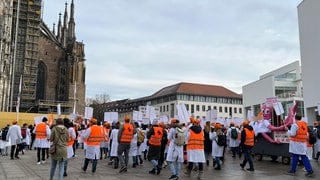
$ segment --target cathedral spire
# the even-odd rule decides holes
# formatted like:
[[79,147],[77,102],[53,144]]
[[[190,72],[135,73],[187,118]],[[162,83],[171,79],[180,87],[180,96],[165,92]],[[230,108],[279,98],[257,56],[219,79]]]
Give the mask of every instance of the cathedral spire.
[[53,28],[52,32],[55,36],[55,23],[53,23]]
[[67,25],[68,17],[67,6],[68,4],[66,1],[65,6],[64,19],[64,23],[63,21],[64,25],[64,29],[65,27],[67,30]]
[[59,13],[58,30],[57,28],[57,38],[61,43],[62,30],[61,15],[63,14]]
[[68,27],[68,38],[73,39],[71,40],[75,39],[75,27],[74,12],[74,0],[71,1],[70,12],[70,17]]

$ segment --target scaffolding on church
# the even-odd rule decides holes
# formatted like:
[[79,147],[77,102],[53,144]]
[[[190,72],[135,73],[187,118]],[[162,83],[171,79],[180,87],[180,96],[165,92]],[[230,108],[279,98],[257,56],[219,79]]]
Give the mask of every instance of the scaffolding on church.
[[[19,78],[22,74],[22,81],[21,102],[20,107],[22,110],[26,110],[35,105],[36,97],[37,75],[39,52],[40,27],[41,15],[41,0],[14,0],[13,11],[13,21],[14,27],[17,26],[17,31],[14,31],[14,35],[15,39],[17,45],[15,50],[16,54],[13,67],[14,69],[12,76],[13,83],[11,88],[13,88],[11,92],[11,111],[16,106],[15,102],[17,101],[18,93],[19,82]],[[21,3],[18,5],[19,1]]]

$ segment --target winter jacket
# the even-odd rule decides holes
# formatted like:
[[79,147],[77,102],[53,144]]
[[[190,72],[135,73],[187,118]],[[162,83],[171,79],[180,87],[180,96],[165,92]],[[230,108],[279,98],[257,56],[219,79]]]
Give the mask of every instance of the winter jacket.
[[62,160],[66,160],[67,158],[67,144],[69,137],[68,131],[66,127],[63,125],[57,125],[53,127],[51,131],[50,140],[52,143],[56,145],[56,151],[55,153],[51,155],[52,159],[60,161]]

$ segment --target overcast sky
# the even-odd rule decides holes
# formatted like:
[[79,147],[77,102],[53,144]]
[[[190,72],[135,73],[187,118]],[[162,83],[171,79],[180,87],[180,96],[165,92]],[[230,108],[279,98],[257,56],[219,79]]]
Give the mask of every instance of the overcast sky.
[[[132,99],[151,95],[162,88],[171,85],[181,82],[186,82],[217,85],[223,86],[237,93],[242,93],[242,86],[258,80],[259,76],[300,59],[297,7],[301,0],[165,0],[75,0],[75,16],[77,41],[83,41],[85,45],[86,63],[86,96],[93,96],[100,94],[108,94],[112,100],[118,100],[128,98]],[[58,22],[59,12],[64,13],[64,9],[66,0],[44,0],[43,20],[52,30],[52,24]],[[71,0],[67,0],[69,13]]]

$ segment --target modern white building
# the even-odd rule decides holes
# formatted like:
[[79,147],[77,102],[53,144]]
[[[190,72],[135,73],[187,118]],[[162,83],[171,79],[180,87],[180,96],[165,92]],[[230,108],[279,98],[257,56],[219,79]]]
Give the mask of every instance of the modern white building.
[[319,81],[320,75],[320,23],[319,19],[320,15],[320,0],[303,0],[298,6],[298,17],[299,27],[300,45],[301,63],[303,86],[303,90],[305,106],[306,115],[310,124],[312,122],[315,120],[320,120],[318,113],[319,109],[318,110],[317,105],[320,101],[320,85]]
[[304,115],[303,104],[301,72],[299,61],[294,62],[275,70],[260,76],[259,80],[256,81],[243,86],[242,90],[243,94],[243,106],[245,111],[252,110],[255,116],[260,112],[261,104],[265,103],[267,98],[272,98],[276,97],[277,101],[282,103],[285,112],[284,115],[288,115],[288,108],[293,106],[293,105],[297,100],[299,103],[299,107],[298,112]]

